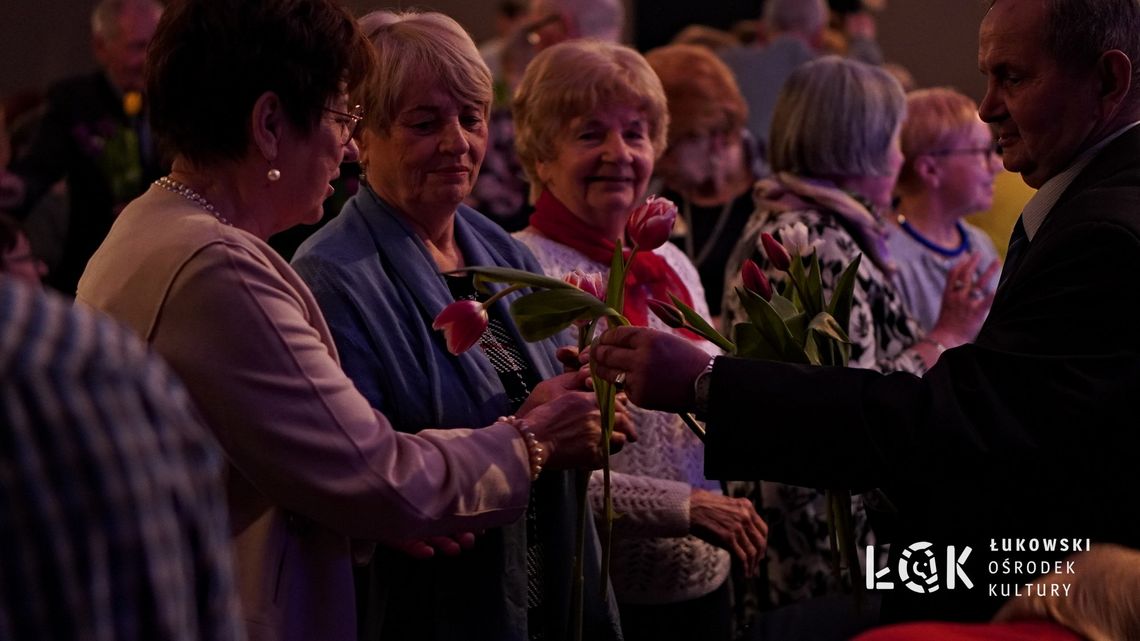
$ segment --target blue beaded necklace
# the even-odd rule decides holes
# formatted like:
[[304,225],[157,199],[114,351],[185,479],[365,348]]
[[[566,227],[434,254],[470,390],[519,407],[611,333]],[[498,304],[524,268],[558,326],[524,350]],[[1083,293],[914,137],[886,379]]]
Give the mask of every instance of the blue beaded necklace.
[[960,245],[953,249],[947,249],[931,241],[919,233],[906,219],[904,215],[898,214],[897,220],[902,230],[919,243],[928,249],[946,258],[954,258],[970,251],[970,246],[968,234],[959,220],[954,223],[961,239]]

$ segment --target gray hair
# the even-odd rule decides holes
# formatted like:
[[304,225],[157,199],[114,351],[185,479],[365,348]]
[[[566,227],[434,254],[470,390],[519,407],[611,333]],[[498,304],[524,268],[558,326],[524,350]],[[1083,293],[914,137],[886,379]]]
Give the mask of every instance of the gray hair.
[[1124,52],[1132,63],[1132,80],[1133,92],[1140,84],[1140,0],[1049,0],[1049,16],[1045,34],[1045,48],[1056,60],[1071,67],[1084,68],[1094,63],[1104,52],[1116,49]]
[[457,99],[482,105],[485,118],[489,115],[493,89],[491,73],[471,38],[459,23],[442,13],[426,11],[396,11],[380,10],[368,14],[358,20],[360,27],[375,49],[378,60],[376,74],[361,86],[359,101],[366,111],[365,124],[376,131],[387,131],[397,113],[404,91],[416,81],[426,79],[437,83]]
[[828,5],[825,0],[768,0],[764,9],[764,21],[770,30],[774,32],[783,32],[796,33],[809,37],[819,33],[826,25],[829,15]]
[[103,0],[94,7],[91,16],[91,31],[94,36],[104,39],[113,38],[118,35],[118,25],[117,18],[129,9],[149,8],[161,13],[164,8],[163,4],[155,0]]
[[799,66],[785,83],[775,105],[769,138],[769,162],[774,172],[788,172],[807,177],[843,177],[885,175],[889,172],[888,154],[891,142],[905,114],[905,96],[897,80],[881,68],[836,56],[826,56]]
[[624,25],[624,6],[621,0],[537,0],[536,5],[545,13],[557,12],[571,20],[578,31],[574,37],[585,38],[592,38],[614,42],[620,41]]

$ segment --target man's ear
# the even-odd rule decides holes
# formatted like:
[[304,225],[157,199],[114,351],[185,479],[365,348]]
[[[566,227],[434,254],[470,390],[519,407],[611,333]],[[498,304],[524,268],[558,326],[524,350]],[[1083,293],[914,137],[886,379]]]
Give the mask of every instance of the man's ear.
[[287,120],[280,98],[273,92],[265,92],[255,101],[251,114],[251,143],[255,146],[266,161],[271,163],[276,160],[283,135],[287,124]]
[[1101,115],[1106,120],[1112,119],[1130,96],[1133,64],[1124,52],[1115,49],[1106,52],[1101,55],[1096,64],[1096,71],[1099,84],[1099,99],[1102,111]]

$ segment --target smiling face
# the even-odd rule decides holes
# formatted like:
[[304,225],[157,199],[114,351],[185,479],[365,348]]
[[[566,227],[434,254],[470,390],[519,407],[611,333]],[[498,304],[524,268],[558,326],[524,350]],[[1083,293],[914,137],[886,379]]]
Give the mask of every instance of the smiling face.
[[557,142],[555,159],[536,162],[535,169],[543,188],[548,190],[574,214],[599,229],[608,230],[624,225],[634,205],[645,191],[653,168],[654,152],[650,136],[650,126],[643,111],[630,105],[603,105],[589,114],[572,119]]
[[485,154],[487,141],[486,105],[457,98],[434,82],[426,80],[415,84],[404,92],[388,131],[379,132],[369,129],[363,133],[363,158],[369,183],[383,199],[413,219],[425,215],[451,215],[472,190]]
[[1095,73],[1079,74],[1061,65],[1045,47],[1044,36],[1048,19],[1046,1],[1007,0],[995,4],[982,22],[979,38],[979,68],[987,78],[987,92],[979,108],[979,114],[984,121],[995,125],[1006,169],[1021,174],[1028,185],[1037,187],[1066,168],[1082,150],[1099,119],[1098,85]]

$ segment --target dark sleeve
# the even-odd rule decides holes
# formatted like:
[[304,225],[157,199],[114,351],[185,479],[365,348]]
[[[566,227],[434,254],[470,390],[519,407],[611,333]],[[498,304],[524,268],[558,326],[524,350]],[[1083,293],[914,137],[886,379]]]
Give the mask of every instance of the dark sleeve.
[[1136,430],[1120,430],[1120,417],[1131,414],[1140,380],[1140,339],[1130,327],[1140,312],[1135,274],[1140,273],[1140,245],[1131,230],[1111,223],[1082,223],[1055,235],[1023,262],[1019,276],[999,298],[977,343],[947,351],[924,378],[902,373],[885,375],[863,370],[812,367],[724,358],[717,360],[710,390],[709,434],[706,446],[706,474],[713,478],[757,478],[811,486],[882,486],[928,478],[950,478],[967,469],[997,476],[1010,475],[1012,470],[1082,469],[1097,474],[1137,446]]

